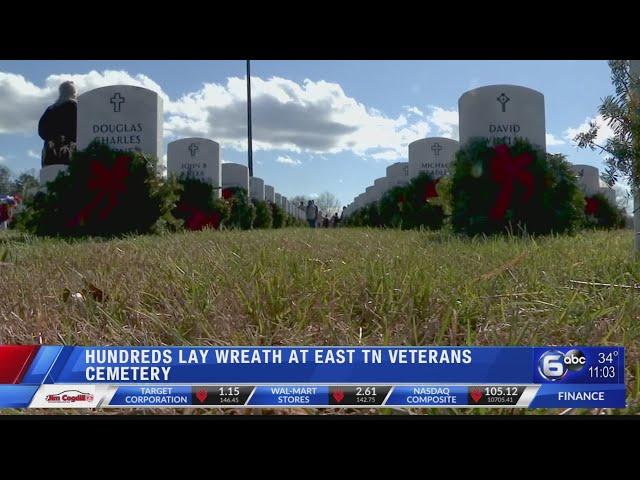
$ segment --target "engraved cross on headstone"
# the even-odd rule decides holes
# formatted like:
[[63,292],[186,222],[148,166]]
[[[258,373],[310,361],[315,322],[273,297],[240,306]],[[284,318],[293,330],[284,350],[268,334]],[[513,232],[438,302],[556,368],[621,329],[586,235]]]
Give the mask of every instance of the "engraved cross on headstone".
[[194,143],[193,143],[189,145],[188,149],[190,150],[191,156],[193,158],[195,157],[196,153],[199,149],[198,145]]
[[506,110],[506,103],[510,101],[510,98],[503,92],[498,98],[497,96],[497,101],[501,104],[503,114]]
[[119,92],[118,92],[114,94],[114,96],[110,99],[110,103],[112,103],[114,108],[114,112],[120,112],[121,110],[121,104],[125,102],[125,98],[121,96]]
[[436,143],[432,145],[431,150],[433,151],[435,156],[439,156],[439,154],[443,147],[438,143]]

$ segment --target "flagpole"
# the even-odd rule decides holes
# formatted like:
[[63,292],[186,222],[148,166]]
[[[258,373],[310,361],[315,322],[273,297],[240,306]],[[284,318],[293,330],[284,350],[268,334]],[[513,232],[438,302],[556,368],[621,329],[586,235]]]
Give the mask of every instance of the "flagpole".
[[246,60],[247,80],[247,110],[248,120],[247,118],[248,126],[248,162],[249,176],[253,178],[253,169],[252,146],[252,128],[251,105],[251,94],[250,71],[250,60]]

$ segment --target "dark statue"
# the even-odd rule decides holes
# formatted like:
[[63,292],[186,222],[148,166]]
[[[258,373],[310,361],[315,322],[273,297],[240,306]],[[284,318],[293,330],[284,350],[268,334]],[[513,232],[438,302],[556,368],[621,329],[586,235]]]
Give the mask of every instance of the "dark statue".
[[38,127],[39,136],[44,140],[44,146],[42,154],[42,166],[63,164],[68,165],[71,160],[71,156],[76,147],[77,108],[76,91],[75,84],[69,80],[61,84],[59,88],[59,98],[53,105],[49,106],[40,119]]

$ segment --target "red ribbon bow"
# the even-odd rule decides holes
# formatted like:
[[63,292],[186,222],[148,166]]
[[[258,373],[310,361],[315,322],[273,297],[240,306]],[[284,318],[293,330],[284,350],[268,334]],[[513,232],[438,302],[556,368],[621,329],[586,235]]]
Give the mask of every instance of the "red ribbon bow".
[[129,173],[129,166],[131,158],[123,155],[116,158],[114,167],[110,169],[106,167],[98,161],[93,160],[90,165],[90,178],[88,182],[88,189],[96,193],[94,199],[84,208],[80,212],[72,222],[73,226],[84,223],[91,214],[102,201],[107,197],[107,204],[102,208],[98,218],[102,220],[106,219],[114,208],[117,206],[118,195],[126,191],[125,181]]
[[220,213],[215,211],[210,214],[207,214],[201,210],[183,201],[178,205],[177,210],[180,212],[184,212],[188,215],[185,221],[185,227],[189,230],[201,230],[206,227],[209,226],[215,229],[219,228],[221,217]]
[[587,215],[591,215],[595,216],[597,214],[599,207],[599,201],[593,198],[587,198],[586,201],[585,212]]
[[436,180],[428,182],[426,186],[423,199],[425,203],[427,202],[429,198],[439,197],[436,189],[438,182],[439,184],[440,179],[436,179]]
[[531,153],[526,152],[514,158],[510,156],[509,148],[505,145],[499,145],[495,147],[495,154],[491,162],[491,175],[493,180],[502,186],[495,204],[489,213],[492,220],[502,220],[511,202],[517,181],[522,184],[526,190],[523,196],[523,201],[528,202],[533,193],[534,178],[530,171],[525,168],[532,163],[533,157]]

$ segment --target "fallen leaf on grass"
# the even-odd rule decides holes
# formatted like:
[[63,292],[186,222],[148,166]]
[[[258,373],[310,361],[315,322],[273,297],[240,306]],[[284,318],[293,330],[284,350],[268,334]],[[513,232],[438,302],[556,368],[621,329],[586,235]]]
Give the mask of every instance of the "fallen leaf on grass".
[[98,302],[103,302],[108,300],[108,296],[104,294],[104,292],[93,284],[89,282],[85,281],[87,288],[83,288],[80,292],[72,293],[70,289],[66,288],[63,290],[62,297],[63,302],[67,302],[70,300],[83,302],[87,298],[91,298]]
[[83,294],[91,296],[95,301],[99,302],[103,302],[107,300],[108,296],[104,294],[104,292],[93,284],[85,280],[85,285],[86,283],[87,288],[82,290]]

